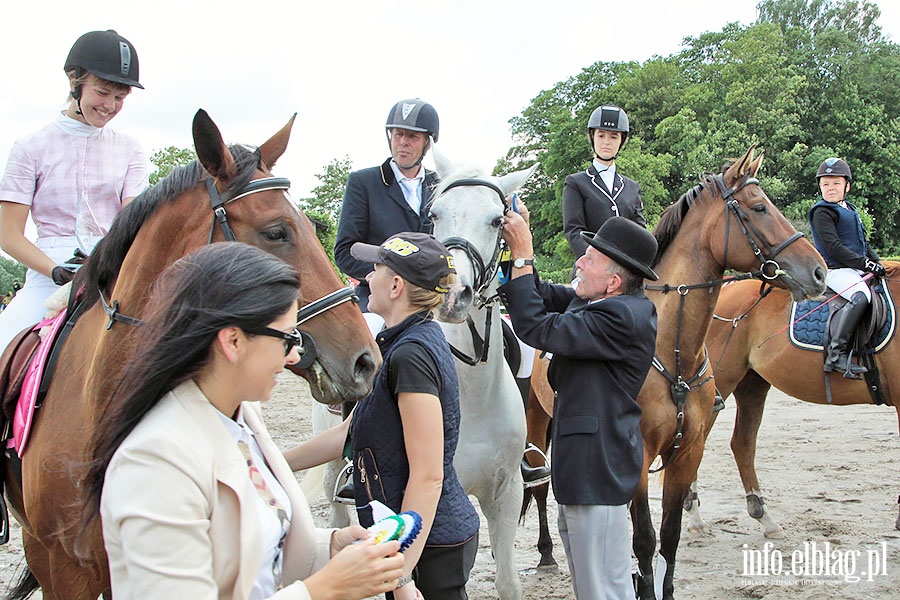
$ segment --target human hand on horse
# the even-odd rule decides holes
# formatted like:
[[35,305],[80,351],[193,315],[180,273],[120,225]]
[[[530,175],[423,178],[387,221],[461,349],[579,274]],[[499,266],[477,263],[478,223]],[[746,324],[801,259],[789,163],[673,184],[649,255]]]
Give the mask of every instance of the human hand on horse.
[[533,239],[529,225],[529,213],[527,207],[520,199],[517,206],[519,211],[508,211],[504,216],[504,225],[502,235],[510,249],[511,254],[513,258],[530,258],[534,256],[533,245]]

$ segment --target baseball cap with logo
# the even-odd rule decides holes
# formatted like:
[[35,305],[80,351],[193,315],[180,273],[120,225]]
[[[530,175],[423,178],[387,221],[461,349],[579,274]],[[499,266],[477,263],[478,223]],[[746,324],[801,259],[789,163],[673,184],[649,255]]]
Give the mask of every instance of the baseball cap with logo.
[[403,232],[390,237],[380,246],[357,242],[351,246],[351,255],[359,260],[386,265],[398,275],[413,284],[422,288],[440,293],[448,293],[449,289],[440,285],[441,279],[448,275],[457,273],[453,257],[443,244],[429,234],[417,232]]

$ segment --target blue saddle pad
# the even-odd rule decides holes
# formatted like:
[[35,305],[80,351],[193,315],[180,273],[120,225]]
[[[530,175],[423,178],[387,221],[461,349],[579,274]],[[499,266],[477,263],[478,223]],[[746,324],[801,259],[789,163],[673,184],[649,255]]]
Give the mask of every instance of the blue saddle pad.
[[[807,300],[799,302],[792,302],[789,333],[792,344],[800,348],[817,351],[823,351],[826,328],[829,314],[829,308],[824,301],[814,300]],[[882,351],[892,338],[896,327],[896,311],[892,296],[888,287],[880,284],[874,287],[875,292],[883,297],[888,311],[888,317],[884,325],[870,341],[875,353]]]

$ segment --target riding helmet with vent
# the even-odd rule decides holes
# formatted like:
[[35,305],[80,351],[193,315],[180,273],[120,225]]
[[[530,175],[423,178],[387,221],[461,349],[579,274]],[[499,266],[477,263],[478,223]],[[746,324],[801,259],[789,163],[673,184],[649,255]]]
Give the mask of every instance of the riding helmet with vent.
[[139,81],[139,64],[137,52],[130,42],[113,30],[93,31],[84,34],[74,43],[66,59],[64,68],[65,72],[76,71],[76,77],[81,77],[81,71],[86,71],[101,79],[143,89]]
[[439,120],[437,112],[432,105],[420,99],[403,99],[392,106],[385,124],[387,130],[396,128],[425,132],[437,143],[439,132]]
[[628,117],[625,111],[614,105],[604,105],[595,109],[590,116],[588,123],[588,131],[589,135],[593,140],[593,130],[597,129],[611,131],[621,132],[623,145],[630,131],[630,126]]
[[818,168],[816,176],[817,181],[824,176],[833,176],[844,177],[848,182],[852,182],[852,175],[851,170],[847,162],[840,158],[832,157],[823,161]]

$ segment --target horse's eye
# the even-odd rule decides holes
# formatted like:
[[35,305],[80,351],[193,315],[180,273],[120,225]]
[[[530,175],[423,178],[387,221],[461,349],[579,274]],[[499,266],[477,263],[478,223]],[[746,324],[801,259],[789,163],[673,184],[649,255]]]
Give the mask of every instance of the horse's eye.
[[767,206],[763,203],[762,203],[752,206],[751,208],[754,212],[762,214],[768,212]]
[[491,226],[495,228],[499,228],[502,224],[503,222],[503,218],[504,217],[501,216],[497,217],[492,221]]
[[288,233],[287,228],[283,225],[279,225],[268,228],[262,231],[261,234],[268,242],[283,242],[288,240]]

